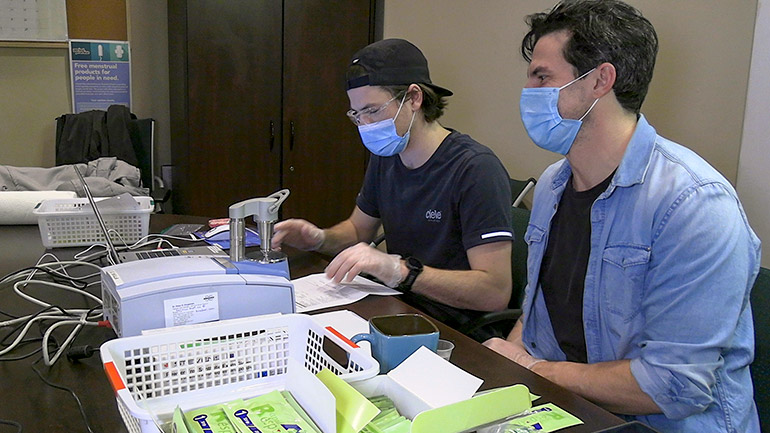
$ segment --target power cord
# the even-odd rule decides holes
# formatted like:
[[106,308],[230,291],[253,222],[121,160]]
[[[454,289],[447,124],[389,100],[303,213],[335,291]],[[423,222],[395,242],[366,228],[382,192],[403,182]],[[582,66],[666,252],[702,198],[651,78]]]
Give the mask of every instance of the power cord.
[[18,428],[17,429],[17,433],[22,433],[23,430],[21,424],[15,421],[9,420],[0,419],[0,425],[7,425]]
[[89,345],[84,345],[82,346],[74,346],[70,348],[67,352],[66,356],[68,360],[73,363],[77,362],[81,359],[89,358],[99,350]]
[[[68,266],[85,266],[101,270],[98,266],[87,262],[75,261],[76,262],[60,261],[52,254],[46,253],[40,259],[36,265],[7,275],[0,279],[0,283],[5,282],[12,283],[13,291],[20,297],[33,304],[43,307],[41,311],[32,315],[17,317],[4,321],[0,321],[0,329],[7,327],[18,325],[7,334],[0,342],[0,356],[7,354],[22,344],[26,343],[25,337],[33,324],[54,321],[42,334],[42,358],[48,366],[52,365],[66,352],[67,348],[84,326],[98,326],[109,327],[109,321],[98,320],[102,315],[102,302],[99,297],[85,290],[91,285],[97,284],[98,281],[87,282],[99,274],[98,272],[84,277],[72,277],[67,271]],[[94,301],[97,305],[89,309],[56,307],[21,290],[33,283],[37,285],[45,286],[76,293],[87,297]],[[49,354],[49,346],[48,341],[56,329],[64,326],[75,326],[55,353]],[[34,279],[35,275],[41,271],[45,272],[55,280],[67,281],[69,285],[43,280]],[[3,344],[8,338],[17,335],[11,344]],[[52,257],[56,262],[42,263],[48,257]],[[57,309],[60,313],[48,311],[53,308]],[[9,313],[3,314],[12,317]],[[22,358],[32,354],[26,354]],[[15,357],[10,359],[19,359]]]
[[57,389],[69,392],[72,396],[76,402],[81,415],[89,433],[94,433],[91,426],[82,404],[78,396],[73,390],[69,388],[52,382],[47,379],[43,375],[34,365],[44,358],[41,356],[31,366],[33,370],[43,382],[47,385]]

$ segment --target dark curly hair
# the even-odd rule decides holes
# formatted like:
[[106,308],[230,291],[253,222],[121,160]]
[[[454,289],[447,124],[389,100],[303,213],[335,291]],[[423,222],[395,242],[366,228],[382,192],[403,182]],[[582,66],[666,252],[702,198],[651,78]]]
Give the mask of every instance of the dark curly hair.
[[658,47],[657,35],[651,23],[634,7],[617,0],[563,0],[547,13],[538,13],[527,16],[526,21],[530,29],[522,41],[521,52],[525,60],[531,62],[533,49],[540,38],[553,32],[566,31],[571,36],[565,45],[563,54],[566,61],[575,67],[576,77],[605,62],[611,63],[616,68],[616,79],[613,89],[616,97],[621,106],[628,111],[638,114],[646,96],[653,73]]

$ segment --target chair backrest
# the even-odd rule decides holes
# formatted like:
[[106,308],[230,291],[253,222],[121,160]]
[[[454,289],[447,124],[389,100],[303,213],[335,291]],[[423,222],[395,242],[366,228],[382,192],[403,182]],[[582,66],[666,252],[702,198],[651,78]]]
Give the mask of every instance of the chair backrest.
[[138,162],[142,183],[144,187],[148,188],[152,191],[154,187],[153,181],[155,177],[154,168],[154,128],[155,120],[150,117],[145,119],[132,119],[128,125],[129,133],[131,140]]
[[95,110],[77,114],[65,114],[56,118],[56,164],[58,165],[89,162],[100,157],[117,157],[125,162],[134,165],[139,169],[143,186],[152,190],[154,176],[154,118],[138,119],[124,107],[113,105],[107,111]]
[[520,308],[524,292],[527,282],[527,259],[528,249],[524,237],[530,217],[531,211],[527,209],[512,206],[512,227],[514,234],[514,239],[512,247],[511,265],[512,277],[512,294],[509,303],[509,308]]
[[750,298],[754,320],[755,344],[755,357],[750,369],[754,387],[754,396],[759,414],[761,426],[761,431],[770,432],[770,383],[770,316],[766,312],[770,307],[770,269],[760,268],[757,278],[753,286]]
[[512,206],[517,207],[521,207],[523,199],[531,189],[535,186],[536,182],[534,178],[530,177],[529,179],[524,180],[520,180],[509,178],[512,196]]

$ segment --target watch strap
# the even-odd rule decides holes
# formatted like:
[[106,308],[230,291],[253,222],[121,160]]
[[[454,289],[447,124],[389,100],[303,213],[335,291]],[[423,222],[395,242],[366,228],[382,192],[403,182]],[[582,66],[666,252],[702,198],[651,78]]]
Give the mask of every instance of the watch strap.
[[398,290],[404,293],[407,293],[411,291],[414,282],[423,269],[423,265],[417,258],[413,257],[405,257],[405,263],[409,271],[405,279],[398,285]]

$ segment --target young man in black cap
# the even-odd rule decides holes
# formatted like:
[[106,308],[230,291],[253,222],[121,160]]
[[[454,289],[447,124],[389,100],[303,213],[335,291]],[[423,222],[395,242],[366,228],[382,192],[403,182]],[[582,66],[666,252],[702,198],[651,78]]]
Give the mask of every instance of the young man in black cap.
[[[506,309],[511,295],[510,259],[512,235],[510,227],[511,198],[508,173],[494,153],[468,136],[444,127],[438,122],[451,91],[431,83],[426,59],[417,47],[405,40],[387,39],[367,46],[354,55],[347,73],[347,90],[351,109],[347,114],[358,128],[364,145],[372,152],[364,183],[351,216],[339,224],[323,230],[306,221],[293,219],[276,224],[273,248],[285,243],[294,247],[336,255],[325,271],[327,276],[337,282],[350,280],[359,273],[366,273],[405,293],[405,300],[455,328],[485,312]],[[386,235],[388,254],[370,246],[381,224]],[[472,337],[482,340],[493,331],[484,330]]]

